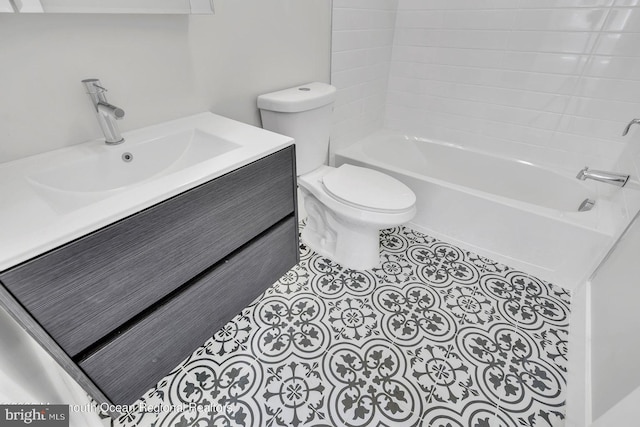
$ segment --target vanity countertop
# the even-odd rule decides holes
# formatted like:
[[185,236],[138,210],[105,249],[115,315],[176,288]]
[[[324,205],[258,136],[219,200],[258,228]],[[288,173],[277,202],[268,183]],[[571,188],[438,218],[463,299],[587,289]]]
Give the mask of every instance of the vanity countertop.
[[123,133],[125,143],[109,147],[103,140],[96,140],[6,163],[0,165],[0,272],[146,208],[293,144],[294,139],[210,113],[201,113],[195,115]]

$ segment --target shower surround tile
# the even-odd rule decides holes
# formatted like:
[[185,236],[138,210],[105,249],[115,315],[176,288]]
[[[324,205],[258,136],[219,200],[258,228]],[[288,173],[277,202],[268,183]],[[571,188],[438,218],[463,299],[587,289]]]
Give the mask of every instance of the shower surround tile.
[[567,340],[571,297],[565,290],[521,272],[402,226],[381,231],[381,264],[372,270],[354,271],[322,257],[301,244],[301,261],[138,401],[151,406],[185,405],[188,409],[152,413],[132,412],[115,420],[105,419],[105,425],[120,426],[315,426],[434,426],[471,427],[564,426],[564,395],[567,373]]

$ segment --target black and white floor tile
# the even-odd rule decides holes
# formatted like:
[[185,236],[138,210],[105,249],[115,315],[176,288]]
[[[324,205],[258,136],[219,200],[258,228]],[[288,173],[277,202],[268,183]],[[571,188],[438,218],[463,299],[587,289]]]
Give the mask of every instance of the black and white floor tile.
[[139,400],[150,405],[213,405],[214,409],[125,414],[116,420],[104,419],[105,425],[163,427],[250,426],[332,426],[509,427],[514,426],[563,427],[566,382],[570,295],[566,290],[402,226],[381,232],[381,266],[369,271],[351,271],[301,246],[301,262],[220,330],[172,372]]

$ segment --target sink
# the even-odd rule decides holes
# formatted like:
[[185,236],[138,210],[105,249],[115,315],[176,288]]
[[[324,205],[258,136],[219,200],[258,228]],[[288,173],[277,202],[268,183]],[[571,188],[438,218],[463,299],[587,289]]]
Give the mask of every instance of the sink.
[[56,192],[47,196],[59,197],[58,192],[91,193],[111,191],[127,187],[145,180],[180,170],[221,155],[241,147],[240,145],[197,129],[192,129],[165,136],[130,144],[100,147],[99,152],[90,154],[85,158],[51,168],[27,177],[30,183],[38,187],[36,191],[42,194],[48,190]]
[[123,133],[124,143],[117,145],[106,145],[103,140],[93,140],[10,162],[0,163],[0,271],[157,204],[291,145],[293,139],[208,112],[205,112],[129,131]]

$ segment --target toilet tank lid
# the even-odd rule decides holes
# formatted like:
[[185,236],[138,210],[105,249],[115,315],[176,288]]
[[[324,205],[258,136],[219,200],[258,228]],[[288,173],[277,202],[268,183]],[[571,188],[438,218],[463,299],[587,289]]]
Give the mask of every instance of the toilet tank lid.
[[329,84],[318,82],[314,82],[287,89],[258,96],[257,105],[259,109],[277,112],[301,112],[321,107],[331,103],[335,100],[336,88]]

